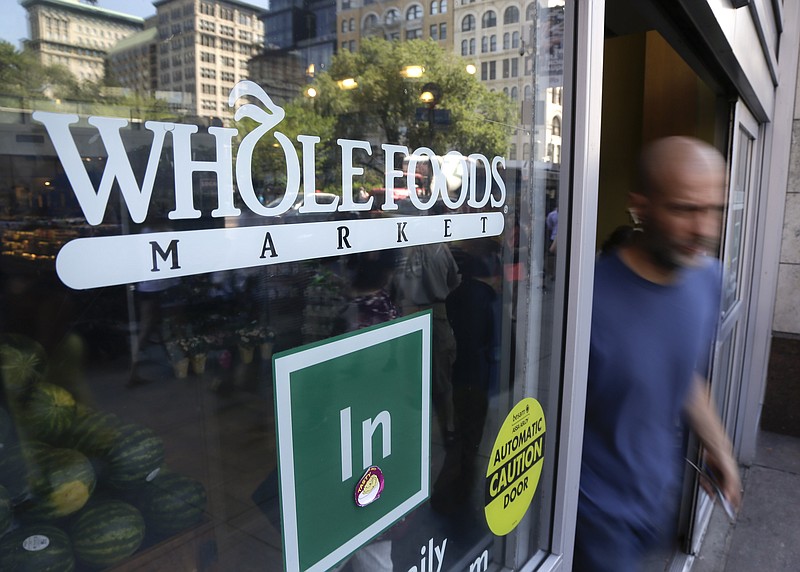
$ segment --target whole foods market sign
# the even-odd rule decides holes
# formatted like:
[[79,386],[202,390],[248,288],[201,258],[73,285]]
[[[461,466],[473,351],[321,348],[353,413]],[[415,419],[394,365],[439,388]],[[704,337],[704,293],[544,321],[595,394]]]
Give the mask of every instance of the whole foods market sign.
[[[429,163],[433,176],[430,196],[423,198],[411,191],[409,201],[420,213],[440,202],[448,209],[502,207],[506,200],[506,187],[499,170],[505,167],[505,158],[448,151],[443,159],[460,167],[462,182],[456,198],[452,196],[442,167],[433,150],[422,146],[412,151],[402,145],[382,144],[378,152],[368,141],[337,139],[342,172],[341,195],[329,203],[316,202],[315,152],[320,137],[299,134],[300,154],[288,137],[276,129],[286,114],[256,82],[240,81],[230,92],[228,103],[232,107],[245,95],[260,103],[245,103],[236,110],[234,120],[252,119],[258,126],[243,137],[234,160],[233,139],[240,134],[237,128],[209,127],[207,132],[215,139],[216,161],[194,160],[190,137],[199,130],[195,125],[148,121],[143,126],[154,135],[141,185],[137,182],[119,130],[129,125],[127,119],[91,116],[87,122],[97,129],[108,156],[98,187],[93,184],[69,127],[79,121],[78,115],[36,111],[31,117],[45,126],[88,225],[101,224],[115,183],[134,223],[145,222],[152,198],[158,165],[167,136],[172,137],[174,180],[174,209],[167,214],[170,220],[200,219],[202,213],[194,205],[193,173],[213,173],[217,179],[217,206],[210,212],[212,218],[236,219],[243,211],[234,204],[237,192],[249,212],[267,218],[283,214],[303,196],[299,213],[355,213],[378,210],[391,215],[399,209],[394,197],[395,181],[405,174],[394,166],[399,158],[407,159],[406,188],[415,189],[416,171],[422,160]],[[57,255],[56,268],[60,279],[69,287],[82,289],[265,265],[390,248],[499,235],[503,229],[503,215],[499,212],[453,214],[428,217],[397,217],[300,224],[226,228],[162,232],[146,234],[80,238],[67,243]],[[287,184],[282,198],[277,204],[263,205],[253,184],[252,159],[257,144],[274,146],[285,158]],[[364,169],[354,165],[354,153],[383,155],[386,191],[377,205],[374,196],[360,203],[353,199],[353,186]],[[477,174],[479,164],[486,172],[481,186]]]

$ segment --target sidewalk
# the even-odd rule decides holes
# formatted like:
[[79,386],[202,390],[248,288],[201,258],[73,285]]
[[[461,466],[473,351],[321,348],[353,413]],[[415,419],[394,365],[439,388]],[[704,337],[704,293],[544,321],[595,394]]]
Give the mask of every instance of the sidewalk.
[[720,508],[716,505],[699,555],[694,560],[691,572],[795,572],[800,569],[800,459],[800,439],[762,431],[759,435],[756,462],[743,472],[744,492],[742,506],[735,523],[731,524]]

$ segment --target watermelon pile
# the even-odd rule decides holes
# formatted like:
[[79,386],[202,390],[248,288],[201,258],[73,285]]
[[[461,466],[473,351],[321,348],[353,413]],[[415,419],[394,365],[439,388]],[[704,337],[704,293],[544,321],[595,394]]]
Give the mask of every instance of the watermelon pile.
[[158,542],[202,521],[207,502],[205,488],[200,482],[164,468],[165,452],[162,439],[149,428],[128,422],[113,414],[93,409],[76,402],[70,391],[52,382],[44,351],[39,344],[20,336],[0,335],[0,391],[5,390],[8,408],[0,407],[0,570],[71,572],[77,567],[96,569],[117,565],[135,553],[145,543]]

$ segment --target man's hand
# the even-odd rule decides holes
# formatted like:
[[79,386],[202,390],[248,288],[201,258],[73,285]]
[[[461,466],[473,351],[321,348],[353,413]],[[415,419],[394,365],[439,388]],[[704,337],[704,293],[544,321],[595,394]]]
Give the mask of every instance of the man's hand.
[[[737,511],[740,506],[742,489],[740,477],[738,468],[731,454],[726,454],[720,459],[708,450],[704,452],[705,463],[711,473],[712,478],[716,478],[716,484],[724,497]],[[708,484],[705,479],[701,479],[701,484],[712,497],[716,494],[716,490],[709,491]]]
[[[704,446],[705,463],[716,478],[718,487],[731,505],[736,509],[740,507],[742,490],[738,466],[732,454],[732,447],[723,427],[710,396],[708,382],[699,376],[695,376],[686,409],[687,415],[690,425]],[[713,488],[705,479],[701,479],[701,485],[713,497],[716,493]]]

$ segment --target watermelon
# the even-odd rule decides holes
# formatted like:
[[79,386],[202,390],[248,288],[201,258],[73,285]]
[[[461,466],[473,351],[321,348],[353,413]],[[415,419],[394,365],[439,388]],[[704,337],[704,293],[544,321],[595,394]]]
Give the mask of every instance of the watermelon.
[[23,450],[23,456],[26,462],[27,473],[26,484],[27,499],[20,507],[20,516],[26,520],[49,520],[64,517],[76,512],[84,506],[90,497],[95,487],[96,481],[94,470],[88,459],[78,451],[67,449],[60,449],[38,444],[26,444]]
[[32,525],[15,530],[0,538],[0,570],[19,572],[72,572],[75,567],[75,561],[70,540],[67,534],[62,530],[56,527],[47,525]]
[[147,524],[148,529],[162,535],[172,535],[198,522],[202,517],[207,501],[205,488],[200,482],[187,476],[169,472],[162,472],[154,480],[143,487],[139,497],[139,506]]
[[43,379],[46,373],[47,365],[47,358],[45,350],[39,343],[28,337],[16,334],[5,334],[0,336],[0,375],[9,394],[14,395],[26,389],[30,385]]
[[109,500],[93,504],[79,513],[69,529],[75,555],[82,562],[93,567],[106,567],[116,565],[136,552],[143,540],[145,532],[145,523],[141,514],[133,505],[117,500]]
[[76,403],[69,391],[57,385],[45,382],[40,382],[35,384],[27,391],[17,397],[14,402],[17,419],[28,436],[48,442],[57,442],[70,427],[74,420],[76,409]]
[[131,424],[120,427],[120,436],[109,452],[106,458],[108,465],[108,482],[113,488],[124,489],[136,488],[143,485],[153,479],[157,475],[164,460],[164,448],[163,441],[151,429]]
[[72,425],[63,437],[62,442],[68,447],[78,450],[90,458],[98,457],[103,458],[107,457],[116,442],[120,440],[122,423],[120,419],[113,414],[96,411],[79,405]]
[[0,536],[2,536],[8,529],[12,522],[13,512],[10,492],[4,487],[0,485]]

